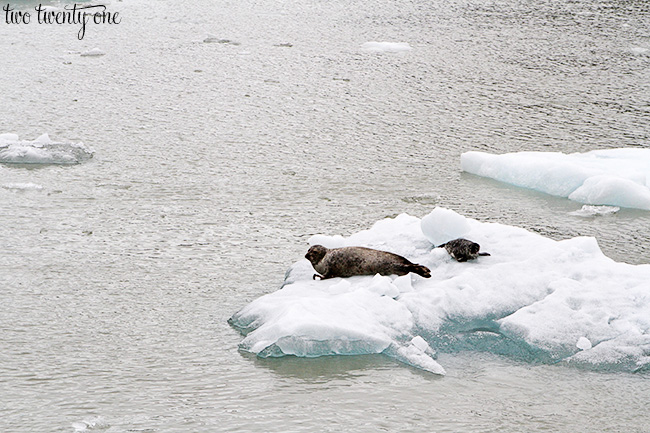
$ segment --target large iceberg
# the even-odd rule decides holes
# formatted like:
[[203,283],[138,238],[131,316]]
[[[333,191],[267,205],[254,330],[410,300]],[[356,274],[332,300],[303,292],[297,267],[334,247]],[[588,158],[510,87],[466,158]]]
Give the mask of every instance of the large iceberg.
[[43,134],[33,141],[26,141],[20,140],[16,134],[0,134],[0,163],[19,164],[59,164],[64,165],[77,164],[92,158],[94,152],[92,150],[81,143],[65,143],[52,141],[47,134]]
[[[422,220],[405,214],[378,222],[371,228],[348,237],[316,235],[309,242],[332,247],[359,245],[395,252],[432,269],[430,280],[411,274],[404,276],[363,276],[313,281],[313,269],[307,260],[297,261],[287,272],[284,284],[280,289],[257,299],[232,316],[229,322],[246,336],[239,347],[262,357],[293,355],[304,357],[384,353],[408,364],[442,375],[445,370],[435,360],[435,352],[451,353],[464,350],[487,351],[530,362],[554,363],[559,362],[596,368],[630,371],[647,370],[650,366],[650,265],[630,265],[616,262],[603,255],[594,238],[582,237],[556,241],[516,227],[473,220],[446,209],[437,208]],[[491,256],[464,263],[455,262],[443,248],[434,248],[433,243],[443,242],[461,235],[476,242]]]
[[650,149],[636,148],[619,148],[621,149],[598,150],[582,153],[565,154],[558,152],[522,152],[497,155],[474,151],[463,153],[461,157],[461,167],[463,171],[522,187],[528,188],[591,205],[607,205],[650,210]]

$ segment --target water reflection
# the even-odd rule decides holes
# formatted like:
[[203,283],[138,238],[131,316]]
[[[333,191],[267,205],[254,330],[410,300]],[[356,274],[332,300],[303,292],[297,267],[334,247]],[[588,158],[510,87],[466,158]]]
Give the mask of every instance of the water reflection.
[[373,355],[345,356],[324,356],[316,358],[303,358],[292,356],[287,356],[280,358],[261,358],[249,353],[241,352],[241,356],[254,363],[256,367],[264,368],[281,377],[288,379],[297,379],[310,383],[324,383],[336,380],[351,379],[363,375],[366,371],[389,370],[405,365],[379,354]]

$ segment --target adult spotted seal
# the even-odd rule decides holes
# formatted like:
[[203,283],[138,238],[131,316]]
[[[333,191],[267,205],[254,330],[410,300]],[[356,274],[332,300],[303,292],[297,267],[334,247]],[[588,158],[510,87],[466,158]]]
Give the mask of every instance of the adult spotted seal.
[[327,279],[338,277],[348,277],[358,275],[374,275],[378,273],[382,275],[405,275],[412,272],[426,278],[430,277],[430,271],[427,267],[413,263],[401,256],[388,252],[362,247],[346,247],[329,249],[321,245],[315,245],[310,248],[305,256],[319,274],[314,274],[313,278]]
[[464,262],[478,257],[479,256],[490,256],[490,253],[479,252],[480,248],[479,244],[463,238],[459,238],[438,246],[438,247],[445,248],[450,255],[459,262]]

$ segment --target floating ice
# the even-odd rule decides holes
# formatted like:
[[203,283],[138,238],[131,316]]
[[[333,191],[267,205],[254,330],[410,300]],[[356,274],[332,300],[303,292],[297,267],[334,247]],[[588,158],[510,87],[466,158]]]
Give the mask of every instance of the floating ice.
[[105,55],[105,52],[98,48],[94,48],[90,50],[85,52],[81,52],[80,56],[85,57],[97,57]]
[[2,188],[10,190],[33,191],[39,191],[43,189],[43,186],[38,184],[32,183],[9,183],[5,184],[2,184]]
[[464,171],[519,186],[528,188],[592,205],[607,205],[650,210],[650,149],[624,148],[620,149],[598,150],[585,153],[564,154],[557,152],[524,152],[495,155],[482,152],[466,152],[461,155],[461,167]]
[[374,52],[398,52],[409,51],[413,49],[408,43],[402,42],[381,42],[371,41],[365,43],[361,45],[361,49],[365,51]]
[[581,209],[570,213],[572,215],[585,217],[606,215],[610,215],[618,212],[620,209],[619,207],[611,206],[601,206],[587,205],[583,205]]
[[[382,353],[414,366],[439,374],[445,372],[435,359],[435,351],[451,353],[463,350],[488,351],[531,362],[561,362],[605,369],[644,370],[650,368],[650,265],[631,265],[615,262],[603,255],[594,238],[581,237],[555,241],[519,228],[465,218],[448,210],[437,209],[422,220],[404,214],[395,218],[378,221],[372,228],[346,238],[315,236],[309,241],[339,246],[359,245],[391,251],[431,268],[431,279],[425,279],[413,274],[401,277],[363,276],[312,281],[313,269],[307,260],[299,260],[288,271],[283,287],[252,302],[231,317],[230,323],[246,335],[239,347],[262,357],[292,355],[305,357]],[[461,221],[468,226],[465,236],[490,250],[492,256],[464,263],[455,262],[443,249],[434,247],[426,238],[441,232],[456,230]]]
[[110,424],[109,424],[101,417],[94,417],[80,421],[73,422],[71,426],[74,428],[75,432],[81,432],[91,430],[105,430],[110,428]]
[[90,149],[81,143],[69,143],[55,142],[50,140],[48,134],[43,134],[33,141],[20,141],[17,135],[13,134],[0,134],[0,163],[37,164],[77,164],[92,158],[94,152]]
[[631,53],[637,55],[650,55],[650,49],[642,47],[637,47],[639,46],[635,47],[632,47],[630,50]]

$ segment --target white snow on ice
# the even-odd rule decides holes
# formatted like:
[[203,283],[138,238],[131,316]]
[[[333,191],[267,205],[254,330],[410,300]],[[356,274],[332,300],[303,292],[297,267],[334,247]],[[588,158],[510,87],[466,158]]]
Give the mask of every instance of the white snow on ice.
[[[306,259],[298,261],[288,270],[283,287],[252,302],[231,317],[230,323],[246,335],[239,347],[262,357],[290,355],[306,357],[383,353],[406,363],[437,374],[444,374],[444,369],[435,359],[435,351],[453,352],[463,350],[488,351],[532,362],[562,362],[596,368],[632,371],[650,368],[650,265],[630,265],[616,262],[604,256],[594,238],[584,237],[555,241],[520,228],[493,223],[483,223],[440,208],[421,220],[405,214],[378,222],[371,228],[348,237],[315,235],[310,241],[332,247],[357,245],[392,251],[430,268],[432,277],[428,280],[413,274],[402,276],[362,276],[312,281],[314,270]],[[463,236],[479,243],[491,256],[464,263],[455,262],[442,248],[434,248],[429,239],[445,239],[467,224]]]
[[52,141],[47,134],[43,134],[33,141],[21,141],[16,134],[0,134],[0,163],[37,164],[77,164],[92,158],[94,152],[90,149],[81,143],[65,143]]
[[587,350],[592,348],[592,344],[591,343],[588,339],[584,337],[580,337],[577,342],[575,346],[582,350]]
[[402,42],[383,42],[372,41],[364,43],[360,46],[363,51],[374,52],[398,52],[409,51],[413,49],[408,43]]
[[461,167],[464,171],[510,184],[535,190],[587,204],[596,205],[605,205],[650,210],[650,149],[631,148],[597,150],[585,153],[564,154],[557,152],[522,152],[497,155],[474,151],[461,154]]
[[[449,209],[437,207],[429,214],[422,219],[421,224],[421,228],[424,235],[434,246],[438,246],[455,239],[463,237],[472,229],[466,218]],[[444,221],[445,225],[440,225],[440,221]]]

